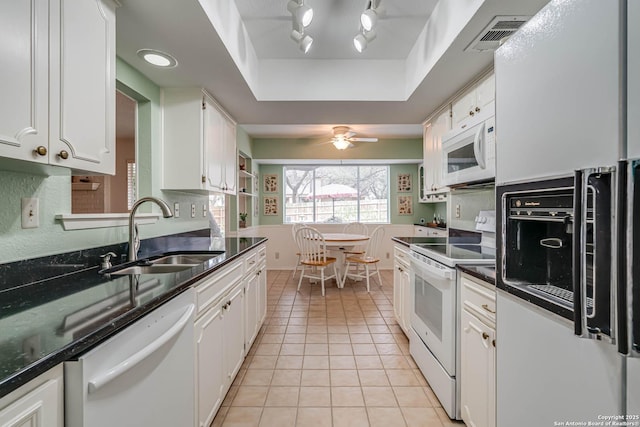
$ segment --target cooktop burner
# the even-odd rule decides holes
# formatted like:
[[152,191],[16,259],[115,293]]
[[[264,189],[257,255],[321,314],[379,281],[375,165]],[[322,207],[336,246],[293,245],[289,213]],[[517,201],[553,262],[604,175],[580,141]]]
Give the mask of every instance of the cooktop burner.
[[448,244],[428,243],[426,244],[414,244],[410,245],[410,249],[424,256],[435,260],[453,268],[458,264],[495,264],[495,248],[471,244]]

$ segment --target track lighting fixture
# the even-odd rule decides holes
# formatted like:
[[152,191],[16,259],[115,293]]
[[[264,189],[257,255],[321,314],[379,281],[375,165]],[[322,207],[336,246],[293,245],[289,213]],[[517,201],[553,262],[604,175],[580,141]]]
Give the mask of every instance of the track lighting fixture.
[[297,43],[300,50],[307,54],[313,42],[313,38],[308,35],[304,34],[304,32],[300,32],[295,29],[293,29],[290,36],[293,40]]
[[307,5],[304,4],[304,0],[290,0],[287,5],[287,10],[292,14],[293,28],[290,37],[297,43],[300,50],[307,54],[313,42],[313,38],[305,33],[305,29],[311,22],[313,18],[313,9]]
[[355,49],[361,54],[367,47],[369,42],[373,41],[375,39],[376,35],[375,31],[371,30],[372,31],[366,31],[363,27],[360,32],[354,37],[353,41]]
[[364,51],[369,43],[376,37],[375,28],[378,18],[380,3],[381,0],[369,0],[365,10],[360,17],[360,32],[354,37],[353,41],[355,49],[360,53]]

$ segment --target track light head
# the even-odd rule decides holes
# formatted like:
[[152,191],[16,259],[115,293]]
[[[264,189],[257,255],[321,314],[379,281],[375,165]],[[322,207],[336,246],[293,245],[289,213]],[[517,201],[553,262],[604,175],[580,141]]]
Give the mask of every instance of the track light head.
[[309,6],[304,4],[303,0],[298,1],[294,0],[290,0],[287,5],[287,9],[292,15],[295,23],[299,24],[303,27],[309,26],[313,18],[313,9]]
[[377,13],[374,9],[368,8],[361,14],[360,21],[363,28],[367,31],[371,31],[375,27],[378,18]]
[[376,32],[372,30],[373,31],[367,31],[363,30],[354,37],[353,41],[355,49],[361,54],[367,47],[369,42],[370,42],[376,38]]
[[367,41],[363,34],[359,33],[354,37],[353,41],[355,49],[360,53],[361,53],[366,49],[367,45]]
[[293,29],[290,35],[291,39],[297,43],[300,50],[307,54],[313,42],[313,38],[308,35],[304,34],[304,30],[300,31]]

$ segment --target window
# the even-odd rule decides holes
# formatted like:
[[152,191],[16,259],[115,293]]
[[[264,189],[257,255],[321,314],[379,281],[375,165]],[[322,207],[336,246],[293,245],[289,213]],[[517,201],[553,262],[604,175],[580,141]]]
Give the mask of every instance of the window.
[[369,166],[300,166],[284,167],[285,211],[285,223],[301,222],[312,223],[345,223],[352,222],[389,223],[389,166],[370,165]]

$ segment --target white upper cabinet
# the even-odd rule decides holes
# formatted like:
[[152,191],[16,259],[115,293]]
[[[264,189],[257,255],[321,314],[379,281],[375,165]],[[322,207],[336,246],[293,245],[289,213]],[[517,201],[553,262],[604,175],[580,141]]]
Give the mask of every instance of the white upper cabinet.
[[235,124],[217,105],[209,95],[197,88],[165,88],[162,95],[163,133],[163,188],[170,190],[200,190],[236,194],[236,163],[237,162]]
[[466,125],[466,121],[483,111],[489,108],[494,108],[495,94],[495,78],[493,72],[485,77],[461,97],[456,100],[452,105],[452,128],[464,128]]
[[421,201],[443,201],[436,197],[432,198],[432,193],[440,193],[448,191],[448,187],[444,186],[442,182],[442,136],[451,129],[451,117],[450,109],[446,108],[441,114],[437,116],[429,123],[425,124],[423,145],[424,161],[424,193]]
[[0,104],[0,156],[67,167],[80,171],[108,174],[115,174],[115,4],[108,0],[75,1],[65,0],[36,0],[29,2],[3,2],[0,8],[0,48],[5,56],[0,72],[0,90],[3,95]]

